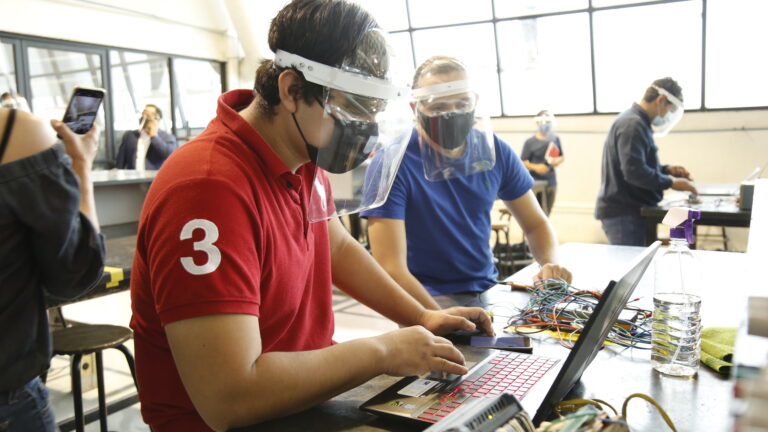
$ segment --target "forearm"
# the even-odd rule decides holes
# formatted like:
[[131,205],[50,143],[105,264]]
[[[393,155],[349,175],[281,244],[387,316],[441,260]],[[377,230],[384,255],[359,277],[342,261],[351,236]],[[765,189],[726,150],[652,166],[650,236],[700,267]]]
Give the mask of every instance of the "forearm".
[[435,310],[441,309],[430,293],[426,289],[417,278],[410,273],[407,268],[396,270],[391,270],[385,267],[385,269],[402,288],[424,307],[428,309]]
[[100,231],[100,227],[96,211],[93,184],[91,180],[91,165],[87,163],[83,162],[74,161],[72,166],[73,170],[80,180],[80,192],[81,194],[79,211],[84,214],[91,222],[98,233]]
[[216,415],[208,415],[206,420],[214,429],[221,430],[244,426],[287,415],[307,409],[361,384],[385,372],[382,366],[386,349],[374,338],[366,338],[334,345],[320,350],[296,352],[274,352],[263,354],[242,375],[232,380],[233,386],[225,393],[217,395],[218,401]]
[[549,223],[541,223],[531,230],[525,233],[532,255],[540,265],[549,264],[558,264],[558,243],[557,236]]
[[405,325],[411,325],[420,324],[420,320],[424,310],[420,303],[405,290],[391,277],[384,270],[361,245],[349,237],[349,240],[344,242],[334,249],[332,256],[333,279],[334,284],[362,303],[374,309],[381,314],[398,323]]

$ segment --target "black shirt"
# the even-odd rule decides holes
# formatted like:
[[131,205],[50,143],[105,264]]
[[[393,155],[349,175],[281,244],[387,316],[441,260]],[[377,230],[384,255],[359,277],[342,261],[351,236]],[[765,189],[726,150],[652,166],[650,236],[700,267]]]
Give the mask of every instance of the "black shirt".
[[562,145],[558,135],[551,133],[549,138],[544,140],[538,139],[535,134],[529,138],[524,144],[520,157],[522,160],[537,164],[545,164],[550,167],[549,171],[543,175],[529,169],[529,171],[533,178],[537,180],[547,180],[549,185],[557,185],[555,168],[549,165],[546,159],[547,151],[551,145],[557,146],[560,156],[563,156]]
[[663,191],[672,185],[672,178],[664,173],[666,167],[660,164],[649,117],[645,110],[636,103],[619,115],[611,127],[605,142],[602,157],[601,187],[597,199],[595,217],[601,219],[629,215],[639,215],[641,206],[655,206],[663,197]]
[[103,239],[90,222],[79,210],[80,195],[79,180],[71,168],[71,160],[60,144],[49,149],[16,161],[0,165],[0,330],[0,392],[17,389],[49,368],[51,345],[46,310],[46,298],[72,299],[88,291],[101,276],[105,255]]

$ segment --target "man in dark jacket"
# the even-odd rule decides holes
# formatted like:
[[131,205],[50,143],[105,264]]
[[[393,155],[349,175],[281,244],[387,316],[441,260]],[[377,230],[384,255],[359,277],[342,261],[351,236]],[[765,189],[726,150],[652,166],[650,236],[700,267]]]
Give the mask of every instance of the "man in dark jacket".
[[[116,167],[120,169],[157,170],[177,147],[176,140],[172,134],[159,129],[158,123],[162,117],[162,112],[156,105],[147,104],[140,119],[140,129],[125,132],[122,138],[122,142],[117,154]],[[138,157],[141,153],[145,157]]]
[[662,199],[664,190],[669,188],[697,193],[687,169],[679,165],[661,165],[653,136],[663,136],[679,121],[683,112],[681,88],[674,79],[667,77],[655,81],[645,92],[643,99],[618,116],[611,127],[605,142],[602,159],[601,187],[597,199],[595,217],[600,220],[610,244],[644,246],[644,222],[640,215],[640,208],[644,206],[655,206]]

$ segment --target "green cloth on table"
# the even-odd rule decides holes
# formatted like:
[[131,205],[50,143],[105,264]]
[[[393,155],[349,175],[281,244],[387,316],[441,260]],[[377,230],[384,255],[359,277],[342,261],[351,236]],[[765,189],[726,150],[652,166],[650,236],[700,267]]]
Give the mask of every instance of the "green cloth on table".
[[701,342],[701,361],[708,366],[717,372],[725,375],[729,375],[732,364],[731,362],[733,354],[737,330],[735,327],[711,327],[702,329]]

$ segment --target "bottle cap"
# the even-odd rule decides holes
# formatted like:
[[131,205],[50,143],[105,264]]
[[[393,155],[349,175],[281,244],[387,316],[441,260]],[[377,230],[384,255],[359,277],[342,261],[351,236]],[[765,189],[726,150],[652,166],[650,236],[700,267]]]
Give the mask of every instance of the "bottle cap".
[[686,229],[682,227],[676,227],[670,229],[670,239],[686,239]]

